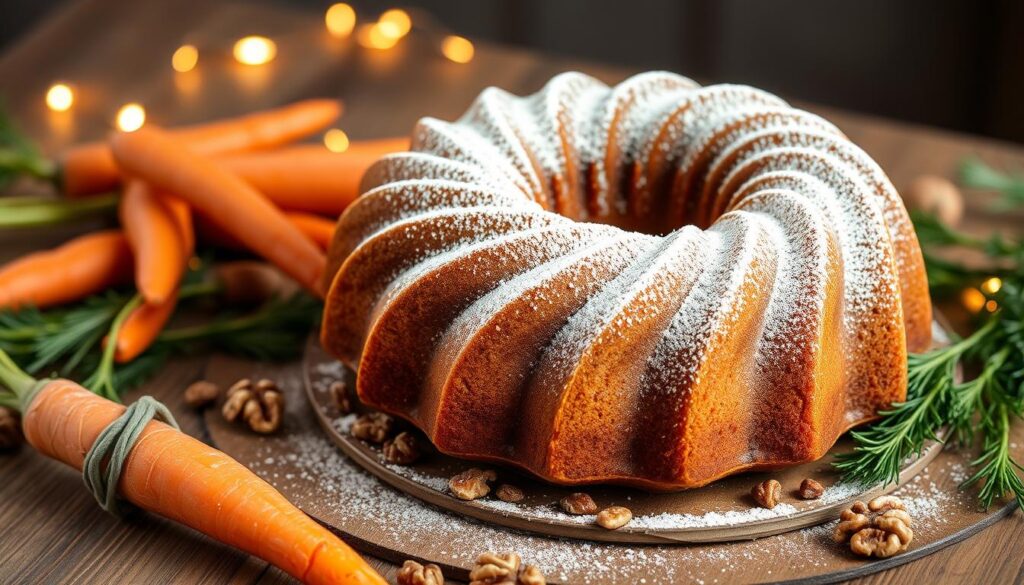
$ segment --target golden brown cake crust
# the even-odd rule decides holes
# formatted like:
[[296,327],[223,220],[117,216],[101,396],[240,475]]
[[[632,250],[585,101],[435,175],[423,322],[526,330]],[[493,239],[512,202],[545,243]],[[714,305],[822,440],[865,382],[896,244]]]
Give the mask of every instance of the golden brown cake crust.
[[416,423],[447,454],[514,465],[552,482],[571,484],[610,482],[655,489],[693,488],[738,471],[794,464],[822,457],[845,430],[875,417],[878,410],[906,396],[906,352],[925,350],[931,343],[931,310],[921,251],[901,200],[880,167],[830,123],[757,89],[728,85],[702,87],[673,73],[640,74],[612,88],[581,74],[560,74],[536,95],[522,98],[491,88],[454,124],[424,118],[413,133],[412,150],[380,160],[363,179],[364,194],[342,215],[328,259],[329,290],[321,336],[325,348],[358,371],[358,393],[363,402]]

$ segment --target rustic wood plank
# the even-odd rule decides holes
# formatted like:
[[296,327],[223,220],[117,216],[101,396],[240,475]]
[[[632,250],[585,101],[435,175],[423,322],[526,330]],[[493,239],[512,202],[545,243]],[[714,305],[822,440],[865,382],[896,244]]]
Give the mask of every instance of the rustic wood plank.
[[[435,57],[433,43],[415,37],[387,54],[364,51],[326,39],[318,15],[259,5],[211,4],[196,0],[81,0],[69,3],[0,57],[0,78],[11,80],[2,91],[12,114],[51,153],[75,141],[103,136],[118,105],[134,99],[146,103],[152,120],[165,124],[197,121],[314,95],[344,98],[348,111],[341,124],[355,138],[405,133],[422,114],[450,118],[460,114],[483,87],[496,84],[519,94],[534,90],[556,72],[579,68],[613,84],[631,71],[500,47],[479,46],[475,61],[460,67]],[[285,583],[293,581],[281,572],[188,530],[143,513],[121,521],[103,514],[84,491],[76,474],[25,449],[0,461],[0,525],[0,583]],[[956,162],[973,153],[993,164],[1024,168],[1024,151],[1016,146],[810,106],[830,118],[879,161],[899,188],[924,171],[952,177]],[[860,580],[865,583],[938,581],[1011,582],[1024,579],[1024,561],[1018,553],[1024,522],[1019,512],[967,541],[916,562]],[[179,390],[202,373],[205,359],[198,357],[174,362],[142,390],[168,402],[188,431],[203,436],[197,417],[181,408]],[[279,60],[261,71],[240,69],[224,55],[232,39],[253,32],[281,35]],[[0,262],[29,249],[52,245],[96,223],[68,228],[0,234]],[[977,231],[1020,226],[1020,217],[989,213],[986,194],[969,194],[966,227]],[[55,117],[43,108],[42,96],[50,82],[63,78],[79,87],[79,102],[71,116]],[[172,50],[186,40],[205,46],[198,76],[174,79],[167,64]],[[371,559],[391,579],[395,565]]]

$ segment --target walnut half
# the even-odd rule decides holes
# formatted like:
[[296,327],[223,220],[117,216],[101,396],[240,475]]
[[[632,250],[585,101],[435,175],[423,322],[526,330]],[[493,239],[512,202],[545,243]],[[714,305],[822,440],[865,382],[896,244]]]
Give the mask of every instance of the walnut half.
[[472,468],[452,477],[449,481],[449,488],[453,495],[462,500],[472,500],[480,498],[487,495],[490,491],[490,486],[488,482],[492,482],[496,480],[496,473],[492,470],[484,470],[477,468]]
[[841,513],[840,522],[835,531],[834,539],[840,543],[849,541],[851,550],[858,555],[885,558],[906,550],[913,539],[912,520],[900,499],[894,496],[879,496],[867,504],[857,501],[848,509]]
[[397,575],[397,581],[398,585],[444,585],[444,578],[440,567],[435,564],[428,564],[424,566],[417,562],[412,560],[406,560]]
[[257,433],[266,434],[272,433],[279,429],[283,418],[284,402],[283,394],[273,381],[266,379],[262,379],[254,384],[248,379],[242,379],[230,387],[227,393],[227,399],[222,408],[222,415],[228,422],[233,422],[239,419],[245,421],[248,427]]

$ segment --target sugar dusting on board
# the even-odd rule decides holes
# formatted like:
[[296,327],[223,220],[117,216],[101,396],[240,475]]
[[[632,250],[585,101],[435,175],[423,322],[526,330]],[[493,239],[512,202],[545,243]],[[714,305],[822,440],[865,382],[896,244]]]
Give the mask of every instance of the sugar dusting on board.
[[[727,583],[732,570],[754,563],[783,559],[792,566],[808,569],[829,567],[830,559],[817,550],[827,546],[832,551],[831,535],[835,522],[798,531],[799,547],[781,546],[772,538],[721,545],[667,547],[606,544],[542,537],[486,524],[433,507],[393,489],[351,462],[302,416],[297,416],[301,403],[289,409],[289,434],[277,439],[263,439],[246,463],[296,502],[315,502],[305,509],[344,530],[350,523],[374,534],[376,544],[408,556],[422,556],[446,564],[470,567],[476,555],[486,550],[519,552],[525,561],[540,566],[552,582],[607,583],[657,583],[666,582]],[[930,532],[945,522],[943,507],[962,495],[937,487],[926,470],[899,492],[914,519],[920,541],[927,541]],[[711,512],[701,515],[640,516],[633,521],[638,525],[715,526],[793,513],[785,503],[770,511],[756,508],[743,512]],[[445,489],[445,481],[420,475],[411,467],[389,466],[393,470],[440,492]],[[857,492],[856,486],[838,485],[825,492],[829,501],[842,500]],[[489,499],[479,501],[496,509],[514,510],[516,505]],[[335,428],[346,429],[356,417],[349,415],[334,420]],[[955,462],[949,474],[965,475],[967,469]],[[316,372],[329,378],[336,368],[324,365]],[[546,514],[564,521],[567,516],[550,507]],[[593,522],[593,516],[570,517],[577,522]],[[640,570],[631,577],[623,571],[624,566]]]

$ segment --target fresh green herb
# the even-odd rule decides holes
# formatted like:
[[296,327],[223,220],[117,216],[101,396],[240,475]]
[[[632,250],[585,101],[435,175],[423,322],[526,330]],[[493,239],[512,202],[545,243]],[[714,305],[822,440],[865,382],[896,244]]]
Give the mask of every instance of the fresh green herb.
[[996,209],[1010,209],[1024,204],[1024,174],[1018,172],[1013,174],[1000,172],[976,158],[966,159],[961,165],[960,172],[961,182],[966,186],[974,188],[1001,192],[1002,198],[996,205]]
[[[980,455],[972,464],[976,471],[961,487],[978,486],[978,500],[985,508],[1010,493],[1024,506],[1024,483],[1017,472],[1024,470],[1010,452],[1009,437],[1013,420],[1024,417],[1024,243],[1009,241],[997,235],[983,240],[944,225],[931,215],[913,214],[918,236],[924,247],[930,287],[935,296],[994,281],[998,284],[988,287],[986,299],[995,302],[997,308],[973,334],[946,347],[908,357],[908,382],[907,399],[880,413],[881,419],[864,429],[852,433],[855,443],[854,451],[839,456],[835,464],[847,479],[871,484],[895,482],[906,458],[921,454],[927,441],[950,441],[968,447],[980,441]],[[1020,178],[1010,179],[975,160],[963,165],[964,181],[971,185],[1001,189],[1005,200],[1024,204],[1024,196],[1018,197],[1015,190],[1024,185]],[[936,257],[930,249],[940,247],[968,248],[985,253],[991,265],[981,270]],[[972,365],[979,373],[971,379],[957,384],[955,373]]]
[[[114,364],[114,343],[104,344],[104,339],[115,339],[122,321],[140,301],[138,296],[120,292],[109,292],[90,298],[71,308],[45,311],[29,308],[14,312],[0,312],[0,347],[31,373],[53,374],[85,380],[84,386],[115,401],[122,392],[141,383],[156,371],[170,356],[205,349],[213,349],[260,360],[279,361],[295,357],[301,350],[305,338],[319,319],[321,303],[309,296],[299,295],[286,299],[272,299],[251,313],[224,314],[206,323],[164,330],[149,350],[128,364]],[[216,295],[220,288],[191,273],[186,278],[179,295],[179,306],[188,307],[188,301]]]
[[4,108],[0,105],[0,186],[4,186],[19,176],[28,176],[53,182],[56,176],[56,163],[42,156],[35,145],[18,129]]

